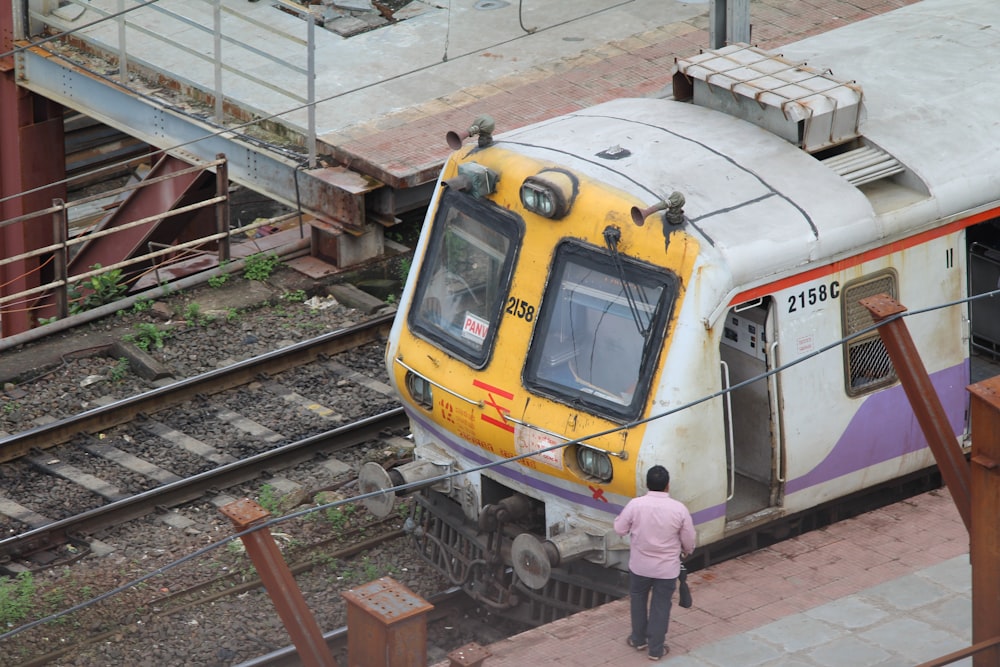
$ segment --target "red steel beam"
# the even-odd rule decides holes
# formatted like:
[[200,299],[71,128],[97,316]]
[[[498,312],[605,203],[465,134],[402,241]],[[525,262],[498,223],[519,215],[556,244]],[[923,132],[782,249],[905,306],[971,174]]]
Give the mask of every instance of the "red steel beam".
[[[63,134],[63,107],[18,86],[13,55],[0,58],[0,222],[51,206],[53,199],[66,199],[65,172],[65,152]],[[0,257],[10,257],[52,244],[53,232],[49,218],[40,218],[0,227]],[[0,296],[18,293],[46,282],[46,272],[52,273],[45,257],[36,257],[0,266]],[[36,318],[28,305],[14,302],[4,305],[0,311],[0,337],[28,331]],[[14,18],[11,0],[0,0],[0,54],[10,53],[16,48]]]
[[[307,667],[338,667],[325,641],[318,623],[306,604],[304,597],[295,580],[269,530],[263,528],[241,536],[243,543],[297,650],[301,663]],[[244,498],[221,507],[219,511],[230,519],[238,531],[242,532],[264,522],[272,515],[251,499]]]
[[[996,519],[1000,514],[1000,376],[970,386],[971,406],[972,454],[971,458],[972,526],[970,541],[970,556],[972,572],[972,644],[985,643],[1000,637],[1000,567],[1000,525]],[[973,667],[1000,666],[1000,647],[995,644],[973,655]]]
[[969,465],[959,444],[904,321],[900,318],[884,321],[893,316],[905,312],[906,308],[886,294],[881,294],[859,300],[862,306],[868,309],[878,327],[883,342],[922,430],[967,530],[972,530],[972,503]]

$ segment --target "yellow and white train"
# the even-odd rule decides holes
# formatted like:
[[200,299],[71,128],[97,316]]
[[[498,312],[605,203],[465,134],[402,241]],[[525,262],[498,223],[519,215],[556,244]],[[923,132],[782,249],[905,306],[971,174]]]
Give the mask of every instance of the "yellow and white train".
[[[495,136],[489,118],[480,118],[466,134],[448,137],[456,149],[441,173],[385,355],[390,374],[411,419],[416,460],[388,473],[373,464],[362,473],[362,491],[433,483],[419,492],[409,527],[428,559],[477,598],[500,609],[534,602],[533,620],[544,620],[622,595],[629,545],[613,533],[611,520],[643,487],[646,469],[660,463],[672,472],[671,494],[691,508],[702,549],[776,526],[819,506],[934,468],[934,460],[875,330],[859,298],[886,292],[911,310],[954,304],[907,320],[956,437],[967,440],[970,358],[1000,351],[1000,309],[990,301],[962,302],[969,295],[996,289],[1000,263],[1000,70],[990,59],[1000,51],[1000,4],[978,0],[928,0],[788,46],[781,56],[740,44],[678,60],[670,99],[620,99]],[[393,502],[379,496],[369,507],[386,513]]]

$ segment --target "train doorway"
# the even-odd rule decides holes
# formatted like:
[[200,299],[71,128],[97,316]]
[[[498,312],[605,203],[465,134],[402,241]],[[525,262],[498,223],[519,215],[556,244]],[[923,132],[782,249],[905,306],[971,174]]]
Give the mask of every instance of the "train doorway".
[[726,517],[729,527],[734,528],[777,506],[780,500],[780,423],[779,419],[780,387],[776,376],[762,377],[777,365],[774,314],[769,297],[730,310],[727,314],[720,349],[724,387],[737,387],[723,398],[727,443],[727,465],[728,487]]
[[[968,279],[968,292],[970,296],[993,291],[1000,288],[1000,220],[995,219],[972,227],[967,231]],[[995,299],[978,299],[969,303],[971,357],[972,361],[972,381],[977,382],[992,376],[1000,359],[1000,306]]]

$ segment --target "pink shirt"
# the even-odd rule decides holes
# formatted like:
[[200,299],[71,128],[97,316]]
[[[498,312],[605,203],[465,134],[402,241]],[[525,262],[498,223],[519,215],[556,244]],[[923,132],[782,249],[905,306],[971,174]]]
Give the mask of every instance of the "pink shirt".
[[630,500],[614,521],[614,530],[620,535],[630,534],[630,548],[629,569],[637,575],[661,579],[674,579],[680,574],[680,553],[690,554],[695,546],[695,532],[691,516],[684,504],[671,498],[667,492],[648,491],[645,495]]

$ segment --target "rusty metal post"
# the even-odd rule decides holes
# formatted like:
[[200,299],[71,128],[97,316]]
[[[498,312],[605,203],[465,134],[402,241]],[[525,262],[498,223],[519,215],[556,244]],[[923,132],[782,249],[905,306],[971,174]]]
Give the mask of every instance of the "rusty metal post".
[[971,533],[971,499],[969,466],[949,422],[903,319],[899,318],[880,324],[884,319],[906,311],[906,308],[886,294],[881,294],[859,300],[862,306],[868,309],[876,323],[883,342],[947,486],[966,527]]
[[220,153],[215,156],[221,161],[216,170],[216,196],[226,198],[215,206],[216,221],[216,232],[220,234],[227,234],[218,240],[218,259],[220,270],[224,263],[230,261],[230,244],[231,238],[229,234],[230,228],[230,207],[228,165],[225,154]]
[[[972,454],[971,458],[972,524],[970,543],[970,555],[972,574],[972,643],[976,644],[1000,637],[1000,567],[1000,527],[996,518],[1000,515],[1000,376],[970,386],[971,402]],[[1000,664],[1000,647],[994,645],[973,655],[973,667],[994,666]]]
[[475,642],[472,642],[452,651],[448,654],[449,662],[448,667],[483,667],[484,661],[492,655],[487,649]]
[[433,606],[390,577],[383,577],[365,585],[345,591],[341,594],[347,603],[348,645],[348,667],[425,667],[427,663],[427,617]]
[[[59,210],[53,213],[53,242],[61,247],[53,252],[54,279],[67,283],[68,271],[68,248],[67,244],[69,232],[68,212],[64,201],[58,198],[53,200],[53,206],[60,206]],[[69,312],[68,295],[69,285],[65,284],[54,290],[55,298],[56,316],[60,319],[68,318]]]
[[[320,627],[306,604],[303,596],[269,531],[263,528],[241,536],[243,543],[297,650],[301,663],[307,667],[338,667],[324,639]],[[271,515],[254,501],[244,498],[223,506],[220,511],[231,520],[238,531],[243,531],[266,520]]]

